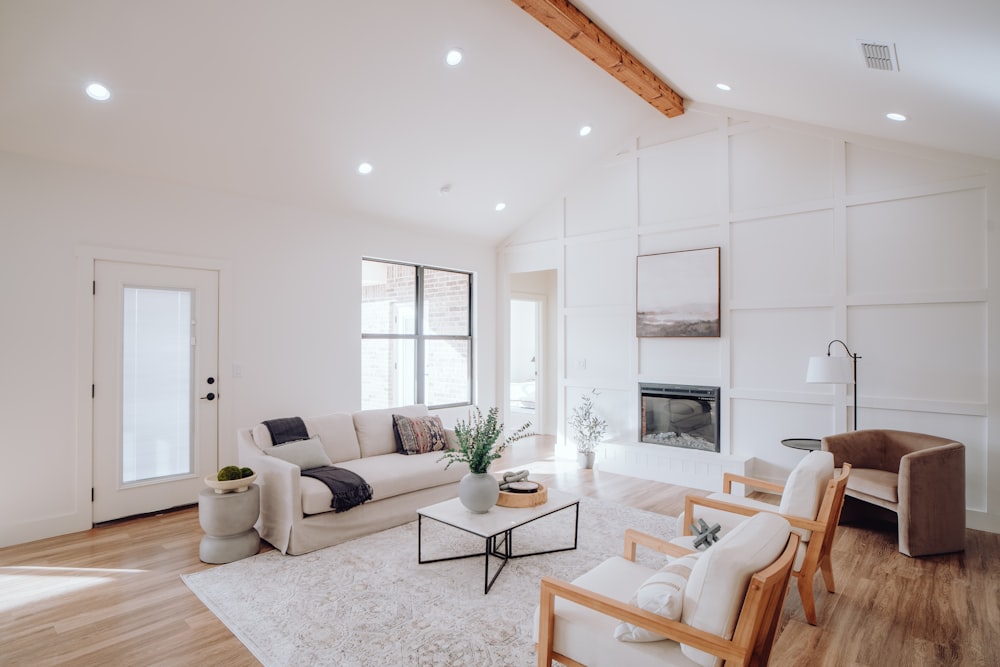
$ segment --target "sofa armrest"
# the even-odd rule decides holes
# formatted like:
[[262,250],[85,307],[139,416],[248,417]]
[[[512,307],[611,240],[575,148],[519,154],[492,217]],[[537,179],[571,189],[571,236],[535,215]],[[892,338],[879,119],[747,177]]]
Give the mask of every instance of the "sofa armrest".
[[292,526],[303,517],[299,467],[276,457],[268,456],[254,443],[249,429],[239,429],[237,433],[238,456],[241,466],[253,469],[257,474],[257,483],[260,488],[261,510],[258,524],[260,535],[282,553],[287,553]]

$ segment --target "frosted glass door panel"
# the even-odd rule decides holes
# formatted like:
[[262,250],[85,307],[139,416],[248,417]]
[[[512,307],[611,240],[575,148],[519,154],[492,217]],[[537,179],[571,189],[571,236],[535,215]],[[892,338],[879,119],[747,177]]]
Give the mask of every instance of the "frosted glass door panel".
[[193,402],[192,291],[125,287],[123,315],[122,442],[122,483],[128,483],[191,473],[193,450]]

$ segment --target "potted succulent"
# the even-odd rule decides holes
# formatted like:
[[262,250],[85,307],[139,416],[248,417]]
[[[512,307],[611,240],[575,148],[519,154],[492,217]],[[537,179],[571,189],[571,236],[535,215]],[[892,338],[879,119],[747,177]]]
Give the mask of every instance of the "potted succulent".
[[592,468],[596,457],[596,448],[603,438],[608,424],[594,413],[593,396],[597,395],[596,388],[588,394],[582,395],[580,404],[573,410],[569,423],[577,446],[579,467],[587,469]]
[[440,460],[448,460],[446,469],[456,462],[468,464],[470,472],[459,483],[459,497],[462,503],[473,512],[480,513],[488,511],[496,502],[499,496],[499,484],[496,478],[488,474],[489,465],[502,455],[507,446],[511,443],[531,435],[528,431],[531,422],[525,424],[501,441],[504,425],[498,421],[498,408],[492,407],[484,418],[477,406],[472,408],[470,423],[459,419],[454,430],[458,444],[457,448],[446,450]]

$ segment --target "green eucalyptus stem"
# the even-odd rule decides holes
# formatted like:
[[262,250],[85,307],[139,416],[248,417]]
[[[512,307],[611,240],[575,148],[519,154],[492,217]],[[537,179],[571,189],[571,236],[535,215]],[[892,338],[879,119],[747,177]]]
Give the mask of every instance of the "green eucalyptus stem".
[[479,474],[486,473],[491,463],[501,457],[507,446],[513,442],[532,435],[528,430],[531,424],[527,423],[498,443],[504,431],[504,425],[498,421],[498,408],[492,407],[484,418],[478,407],[473,407],[470,424],[461,419],[456,423],[455,432],[459,447],[447,450],[439,460],[448,460],[446,469],[453,463],[467,463],[471,472]]

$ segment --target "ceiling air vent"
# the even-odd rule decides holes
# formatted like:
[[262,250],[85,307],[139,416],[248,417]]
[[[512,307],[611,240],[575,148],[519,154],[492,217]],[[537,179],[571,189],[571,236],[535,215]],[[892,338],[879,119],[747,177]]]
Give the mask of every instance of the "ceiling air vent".
[[890,42],[877,42],[866,40],[857,40],[866,65],[870,69],[889,71],[898,71],[899,69],[895,44]]

